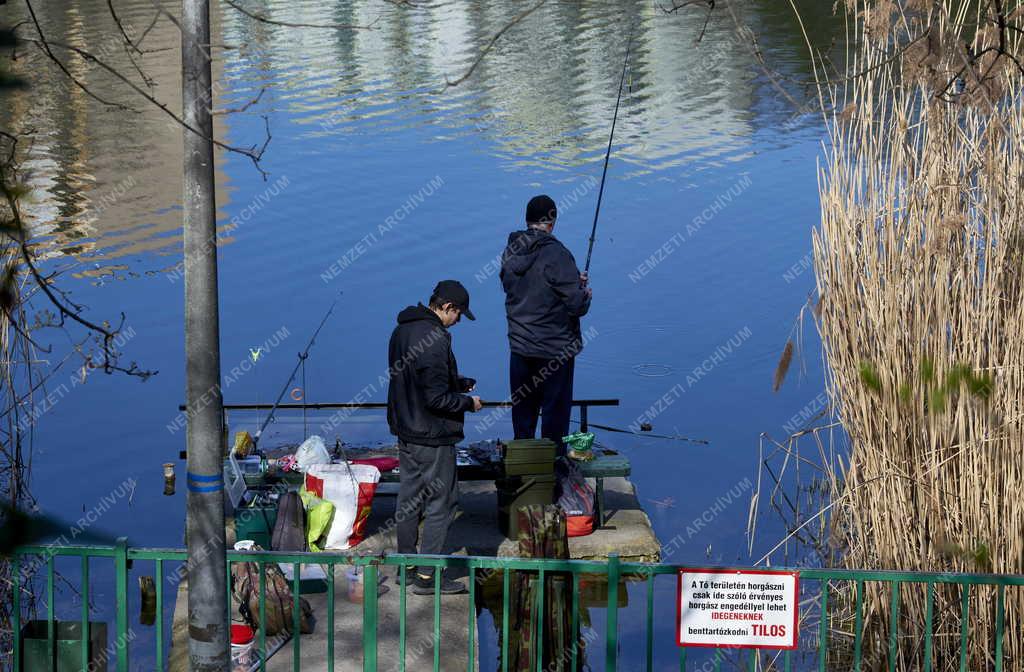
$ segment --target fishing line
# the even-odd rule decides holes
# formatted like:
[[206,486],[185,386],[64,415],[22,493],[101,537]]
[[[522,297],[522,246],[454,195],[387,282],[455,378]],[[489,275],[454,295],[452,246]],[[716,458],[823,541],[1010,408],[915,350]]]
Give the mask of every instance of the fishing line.
[[588,274],[591,261],[599,215],[613,141],[618,112],[619,110],[633,36],[633,29],[631,26],[620,81],[609,139],[605,157],[593,223],[588,248],[584,272]]
[[[255,450],[263,432],[272,420],[276,411],[301,367],[304,373],[304,364],[314,343],[316,338],[329,318],[336,306],[343,292],[339,292],[309,340],[304,351],[298,353],[298,361],[285,383],[262,425],[253,437],[253,449]],[[305,380],[303,380],[303,390],[305,390]],[[304,433],[305,431],[305,416],[304,418]]]

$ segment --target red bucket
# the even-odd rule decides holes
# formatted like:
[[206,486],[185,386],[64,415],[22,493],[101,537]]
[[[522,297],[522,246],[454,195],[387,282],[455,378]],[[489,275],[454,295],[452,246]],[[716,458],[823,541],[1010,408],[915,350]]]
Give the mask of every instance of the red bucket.
[[254,644],[255,634],[252,628],[246,625],[240,624],[233,624],[231,627],[231,655],[233,668],[236,666],[247,669],[254,664]]
[[231,641],[232,645],[243,646],[249,644],[254,640],[255,634],[252,628],[243,624],[233,624],[231,627]]

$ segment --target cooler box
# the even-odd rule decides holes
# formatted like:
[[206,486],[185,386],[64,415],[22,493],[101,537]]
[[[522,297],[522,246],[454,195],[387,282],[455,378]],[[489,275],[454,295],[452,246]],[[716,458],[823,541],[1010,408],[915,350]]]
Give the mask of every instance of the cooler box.
[[518,532],[518,508],[531,505],[552,505],[554,501],[555,479],[554,474],[537,474],[533,475],[513,476],[496,480],[499,528],[508,539],[516,539]]

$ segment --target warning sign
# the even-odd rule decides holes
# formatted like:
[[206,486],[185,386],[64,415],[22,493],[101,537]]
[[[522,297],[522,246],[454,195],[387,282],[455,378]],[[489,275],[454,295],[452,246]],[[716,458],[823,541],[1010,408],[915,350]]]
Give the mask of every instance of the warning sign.
[[798,603],[798,574],[790,572],[715,570],[679,570],[677,645],[683,646],[795,649],[797,641]]

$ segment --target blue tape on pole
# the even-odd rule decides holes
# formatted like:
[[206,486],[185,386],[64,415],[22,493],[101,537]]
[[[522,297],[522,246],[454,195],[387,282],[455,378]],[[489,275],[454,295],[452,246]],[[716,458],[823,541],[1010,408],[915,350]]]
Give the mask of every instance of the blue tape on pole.
[[[203,493],[220,491],[224,489],[223,474],[203,475],[187,472],[187,487],[190,492]],[[210,485],[196,485],[193,483],[205,483]]]
[[204,482],[211,483],[223,481],[223,474],[221,473],[213,475],[201,475],[190,472],[187,472],[187,476],[188,480],[196,482]]
[[198,486],[188,483],[187,487],[190,492],[201,493],[212,492],[223,490],[224,486],[222,482],[215,485],[205,486]]

